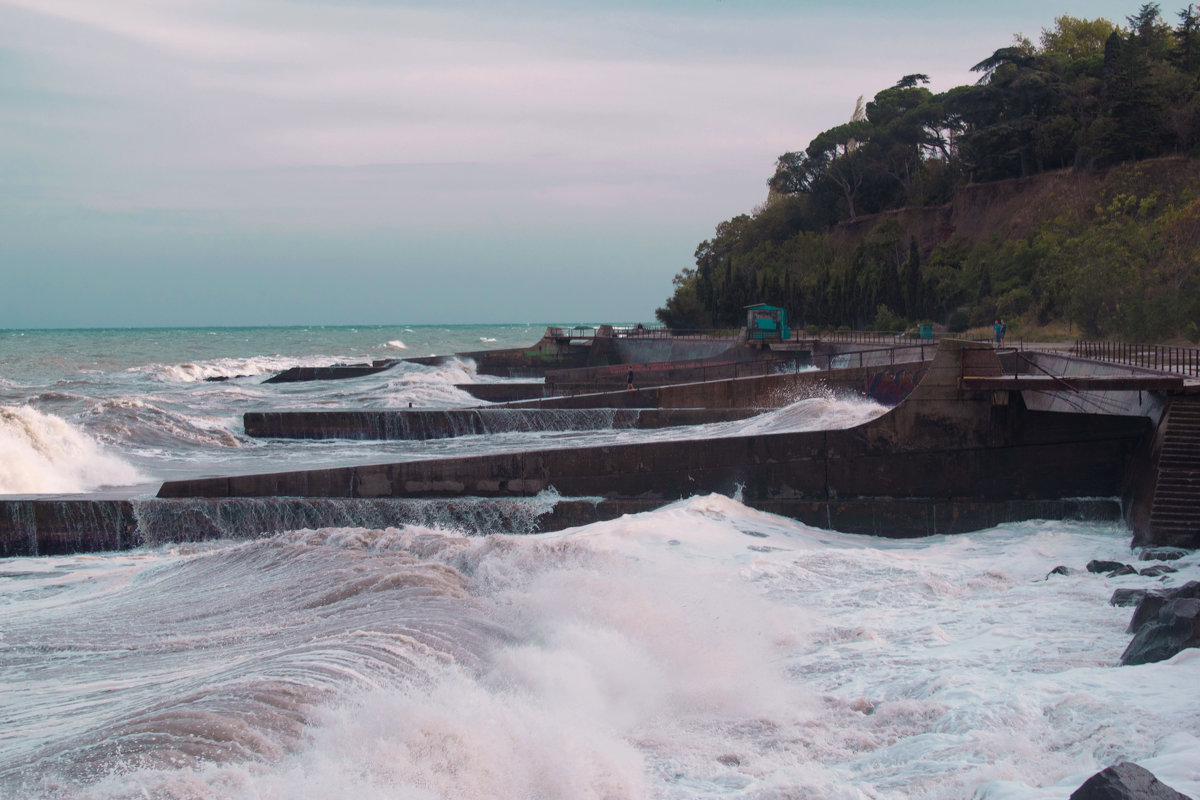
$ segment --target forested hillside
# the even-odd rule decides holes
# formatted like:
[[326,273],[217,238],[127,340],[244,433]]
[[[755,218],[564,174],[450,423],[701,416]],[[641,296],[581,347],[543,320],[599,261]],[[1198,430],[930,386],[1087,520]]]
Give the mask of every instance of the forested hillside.
[[758,301],[783,305],[798,324],[895,330],[926,320],[960,331],[1004,316],[1011,328],[1067,324],[1083,335],[1139,339],[1200,338],[1200,28],[1200,11],[1190,4],[1168,23],[1155,3],[1146,3],[1124,25],[1062,16],[1041,35],[1039,45],[1020,39],[974,65],[980,82],[934,95],[923,75],[908,75],[856,108],[851,121],[819,134],[805,149],[780,155],[763,207],[719,224],[712,239],[698,245],[695,266],[675,276],[675,293],[656,314],[668,326],[686,329],[742,325],[744,306]]

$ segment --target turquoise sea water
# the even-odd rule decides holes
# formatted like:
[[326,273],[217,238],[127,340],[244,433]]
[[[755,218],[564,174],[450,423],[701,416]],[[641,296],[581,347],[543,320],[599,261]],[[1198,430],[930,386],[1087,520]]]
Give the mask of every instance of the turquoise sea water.
[[[76,493],[127,485],[133,494],[149,492],[168,477],[390,458],[413,449],[405,444],[319,443],[284,445],[247,439],[240,428],[245,411],[340,407],[363,408],[441,408],[478,404],[454,385],[494,379],[478,376],[468,360],[437,368],[403,364],[383,374],[351,381],[272,385],[263,380],[293,366],[319,366],[532,345],[543,335],[546,325],[490,325],[21,330],[0,331],[0,455],[8,466],[0,468],[0,494]],[[418,451],[428,458],[456,445],[446,443]]]

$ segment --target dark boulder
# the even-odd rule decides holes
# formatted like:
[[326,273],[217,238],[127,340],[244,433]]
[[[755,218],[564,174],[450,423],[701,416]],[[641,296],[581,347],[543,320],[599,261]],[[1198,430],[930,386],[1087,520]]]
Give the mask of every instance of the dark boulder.
[[1123,762],[1095,774],[1084,783],[1070,796],[1070,800],[1191,800],[1187,796],[1160,782],[1151,772],[1131,762]]
[[1200,581],[1190,581],[1182,586],[1171,589],[1163,589],[1147,592],[1139,602],[1132,617],[1126,632],[1136,634],[1146,623],[1155,619],[1162,608],[1170,599],[1191,597],[1200,599]]
[[1126,575],[1137,574],[1137,570],[1133,566],[1124,564],[1107,573],[1107,577],[1116,577]]
[[1159,610],[1154,620],[1141,626],[1121,657],[1121,665],[1133,665],[1157,662],[1171,658],[1183,649],[1200,647],[1200,598],[1171,598]]
[[1071,575],[1071,569],[1064,565],[1059,565],[1054,568],[1047,574],[1046,579],[1053,575]]
[[1185,549],[1172,547],[1149,547],[1142,550],[1138,558],[1143,561],[1169,561],[1176,560],[1185,556],[1191,551]]
[[1144,577],[1158,577],[1167,574],[1178,572],[1177,568],[1164,564],[1157,564],[1150,567],[1144,568],[1137,573]]
[[1091,573],[1108,573],[1127,567],[1122,562],[1099,560],[1091,560],[1086,566],[1087,571]]
[[1110,605],[1118,607],[1136,606],[1148,592],[1144,589],[1120,588],[1115,590],[1109,602]]

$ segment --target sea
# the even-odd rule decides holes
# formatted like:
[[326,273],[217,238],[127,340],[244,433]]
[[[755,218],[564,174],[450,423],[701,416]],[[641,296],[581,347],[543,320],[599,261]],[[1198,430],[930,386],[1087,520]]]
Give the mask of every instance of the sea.
[[[736,494],[687,496],[655,511],[546,534],[498,521],[490,530],[461,530],[450,521],[390,527],[304,528],[248,539],[156,544],[130,551],[0,559],[0,798],[652,798],[1065,800],[1092,773],[1121,761],[1135,761],[1185,795],[1200,796],[1200,649],[1155,664],[1119,666],[1132,610],[1108,603],[1118,588],[1156,589],[1200,579],[1200,554],[1185,555],[1164,577],[1095,575],[1084,568],[1093,559],[1143,564],[1121,525],[1033,520],[967,534],[900,540],[822,530],[751,509]],[[0,497],[149,498],[166,479],[560,447],[853,427],[887,411],[850,396],[811,397],[747,421],[659,431],[625,430],[575,421],[555,430],[494,433],[423,442],[256,441],[240,424],[245,411],[294,409],[449,408],[481,405],[460,385],[504,379],[480,375],[466,357],[434,367],[404,363],[379,374],[344,381],[268,384],[263,380],[283,369],[531,345],[545,324],[0,331]]]

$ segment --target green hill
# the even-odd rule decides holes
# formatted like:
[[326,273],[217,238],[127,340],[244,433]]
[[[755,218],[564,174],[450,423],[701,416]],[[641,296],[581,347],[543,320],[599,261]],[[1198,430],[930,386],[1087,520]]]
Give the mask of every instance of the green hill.
[[907,76],[860,107],[850,122],[822,133],[804,150],[781,155],[763,208],[721,223],[696,252],[696,267],[676,275],[674,293],[657,313],[661,322],[677,329],[740,325],[744,305],[765,300],[784,306],[799,324],[889,329],[929,320],[959,331],[1004,317],[1011,327],[1069,325],[1082,335],[1136,339],[1200,338],[1200,111],[1200,23],[1192,5],[1180,12],[1175,28],[1163,21],[1156,4],[1145,4],[1124,29],[1104,20],[1057,19],[1055,29],[1043,31],[1039,48],[1026,41],[997,51],[974,68],[983,75],[979,83],[935,95],[923,87],[924,75]]

